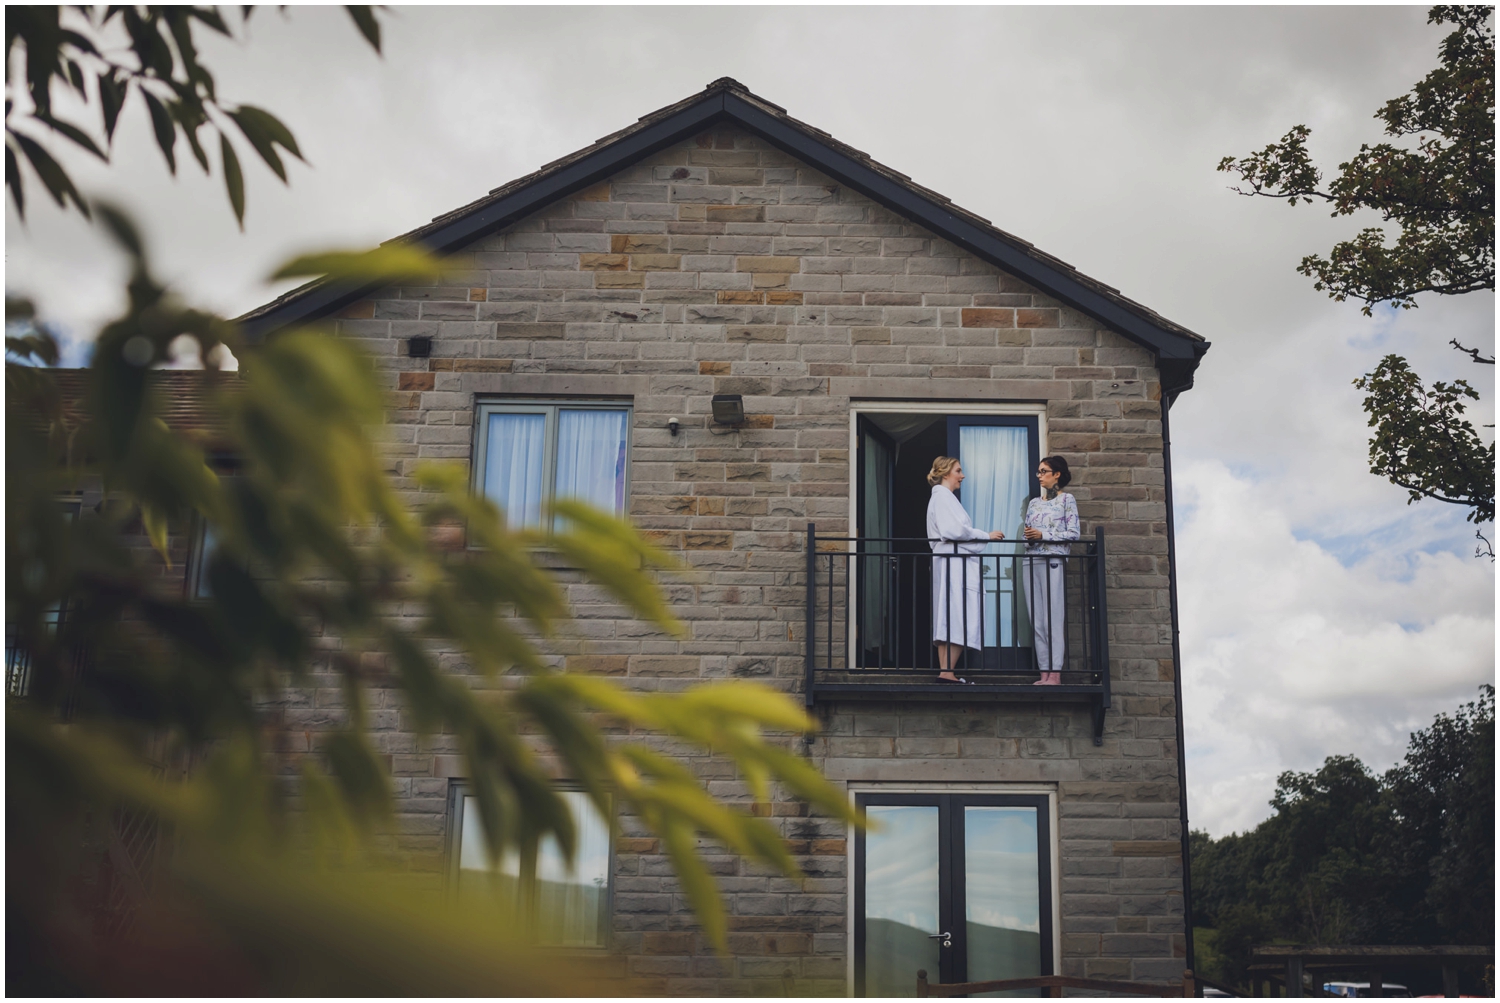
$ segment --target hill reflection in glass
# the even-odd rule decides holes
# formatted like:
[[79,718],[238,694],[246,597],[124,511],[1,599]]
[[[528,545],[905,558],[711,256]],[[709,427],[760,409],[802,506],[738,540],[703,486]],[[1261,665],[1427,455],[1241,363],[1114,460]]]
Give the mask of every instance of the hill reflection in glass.
[[[577,858],[571,872],[554,839],[545,839],[538,849],[536,868],[536,941],[542,945],[582,947],[604,946],[605,915],[609,860],[609,835],[607,826],[585,794],[577,792],[561,792],[573,814],[578,830]],[[488,864],[480,815],[472,797],[466,797],[460,846],[459,891],[460,896],[480,896],[514,905],[519,889],[519,865],[515,853],[503,855],[498,869],[492,870]]]
[[[1034,807],[964,807],[965,884],[968,960],[967,982],[1041,975],[1041,955],[1037,815]],[[1034,990],[1027,991],[991,995],[1036,995]]]
[[925,969],[935,977],[939,970],[939,941],[927,939],[938,931],[939,889],[939,809],[935,806],[871,806],[866,809],[873,826],[866,836],[865,973],[865,996],[915,996],[917,970]]

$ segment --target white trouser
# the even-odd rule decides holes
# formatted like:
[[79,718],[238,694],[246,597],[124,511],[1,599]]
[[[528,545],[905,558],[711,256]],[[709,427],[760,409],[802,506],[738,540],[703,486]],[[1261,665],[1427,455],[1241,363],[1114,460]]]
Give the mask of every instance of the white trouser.
[[1065,560],[1059,556],[1036,555],[1024,557],[1023,587],[1033,630],[1035,659],[1040,672],[1059,672],[1063,670],[1065,659]]

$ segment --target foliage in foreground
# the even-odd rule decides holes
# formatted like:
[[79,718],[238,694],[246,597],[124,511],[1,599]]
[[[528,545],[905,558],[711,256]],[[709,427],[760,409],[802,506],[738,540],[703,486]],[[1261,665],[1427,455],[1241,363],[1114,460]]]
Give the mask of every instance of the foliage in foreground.
[[[410,504],[394,488],[369,431],[382,422],[384,401],[371,362],[338,339],[291,330],[254,345],[225,319],[182,306],[152,277],[137,233],[117,210],[93,207],[133,263],[128,311],[100,334],[81,409],[69,407],[50,369],[7,362],[6,616],[31,664],[27,696],[7,700],[7,926],[18,938],[9,976],[21,991],[98,991],[157,950],[222,992],[537,992],[575,987],[541,973],[503,917],[458,918],[379,871],[373,836],[393,827],[390,771],[368,735],[375,690],[398,692],[403,715],[421,735],[451,734],[463,753],[492,857],[513,851],[525,862],[551,837],[571,856],[575,821],[550,781],[548,756],[610,817],[610,801],[658,834],[708,939],[722,948],[727,924],[717,888],[699,852],[701,836],[794,876],[798,867],[770,822],[712,797],[687,767],[632,736],[649,731],[731,759],[755,801],[769,801],[773,783],[830,816],[853,821],[847,801],[806,762],[763,731],[797,736],[815,726],[786,696],[746,682],[698,687],[679,694],[633,693],[608,680],[549,672],[520,623],[549,635],[565,625],[567,610],[553,577],[533,562],[534,547],[551,548],[664,633],[679,630],[647,570],[669,564],[624,521],[568,503],[557,508],[566,528],[546,535],[514,531],[454,465],[419,467],[420,496]],[[103,889],[89,889],[88,851],[126,813],[170,830],[175,851],[167,880],[129,939],[94,936]],[[208,361],[231,349],[241,372],[211,384],[234,476],[212,466],[203,443],[162,423],[150,368],[173,357],[185,335]],[[275,755],[275,704],[287,687],[313,684],[342,689],[343,720],[302,756]],[[206,522],[219,542],[205,569],[210,598],[197,601],[164,586],[159,571],[170,541]],[[408,248],[321,259],[304,267],[379,282],[436,267]],[[12,356],[55,360],[55,346],[38,334],[6,340]],[[105,488],[98,508],[69,519],[59,502],[92,485]],[[450,526],[463,525],[473,549],[455,553],[432,541]],[[451,669],[439,651],[459,652],[481,688]],[[431,956],[403,967],[424,944]],[[276,774],[291,761],[295,784]],[[423,981],[441,960],[445,977]]]
[[1486,685],[1480,698],[1412,735],[1404,761],[1379,777],[1353,756],[1330,756],[1316,773],[1282,773],[1272,803],[1277,813],[1250,831],[1214,839],[1202,831],[1191,833],[1194,910],[1199,924],[1209,929],[1198,967],[1205,976],[1245,986],[1251,946],[1276,942],[1311,944],[1437,944],[1488,945],[1494,942],[1494,687]]
[[[212,174],[209,154],[199,135],[205,128],[218,137],[219,166],[233,212],[243,228],[245,197],[243,170],[231,136],[238,136],[284,182],[288,181],[282,154],[303,158],[292,132],[273,113],[249,104],[232,105],[220,100],[211,70],[201,61],[195,31],[204,28],[228,39],[237,13],[241,30],[247,27],[255,7],[119,5],[75,6],[15,5],[6,11],[6,67],[19,67],[19,75],[8,79],[5,118],[5,186],[19,217],[25,217],[26,187],[22,165],[26,165],[59,207],[73,206],[87,216],[90,210],[68,173],[44,144],[56,139],[108,163],[119,118],[137,94],[149,114],[154,138],[171,173],[176,174],[179,134],[204,174]],[[54,83],[72,100],[97,107],[100,132],[92,133],[56,113],[54,102]],[[365,41],[379,53],[382,29],[370,5],[345,7]]]

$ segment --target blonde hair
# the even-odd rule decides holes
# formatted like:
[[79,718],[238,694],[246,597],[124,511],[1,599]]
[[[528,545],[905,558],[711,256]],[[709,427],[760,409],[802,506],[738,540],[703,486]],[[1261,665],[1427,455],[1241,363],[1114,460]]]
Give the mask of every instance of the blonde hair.
[[959,462],[957,458],[945,456],[938,456],[933,462],[932,467],[927,477],[927,481],[930,486],[936,486],[944,480]]

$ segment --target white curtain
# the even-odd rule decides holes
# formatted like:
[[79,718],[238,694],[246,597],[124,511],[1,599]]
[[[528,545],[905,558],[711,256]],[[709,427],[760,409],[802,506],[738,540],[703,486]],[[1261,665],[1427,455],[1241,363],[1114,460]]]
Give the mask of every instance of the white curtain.
[[[977,528],[1002,530],[1009,542],[1020,538],[1028,489],[1028,431],[1025,427],[972,425],[960,427],[959,458],[966,476],[960,492],[962,503]],[[993,544],[988,552],[1010,552],[1013,548]]]
[[558,499],[576,499],[617,514],[623,514],[625,506],[626,426],[627,413],[623,411],[559,409],[556,493]]
[[1029,468],[1028,429],[1015,426],[961,425],[959,431],[959,459],[966,476],[960,491],[962,504],[976,527],[987,530],[1002,529],[1008,542],[991,544],[981,559],[983,581],[984,636],[1006,647],[1016,643],[1014,562],[1010,556],[1020,551],[1014,541],[1022,539],[1024,516],[1029,490]]
[[484,494],[502,509],[508,523],[513,528],[540,526],[542,503],[546,415],[542,414],[491,413],[489,417],[484,484]]

